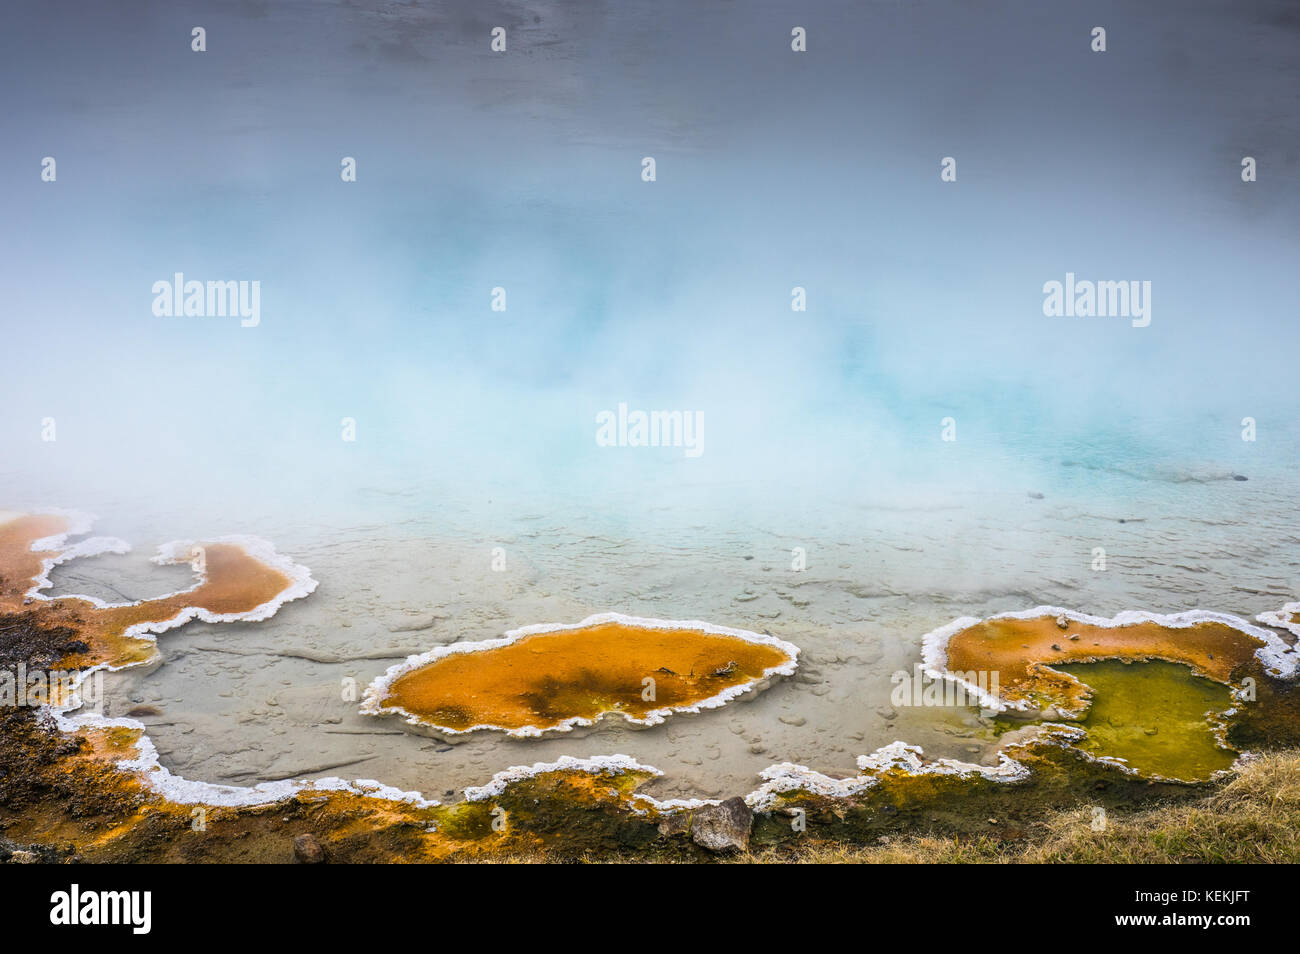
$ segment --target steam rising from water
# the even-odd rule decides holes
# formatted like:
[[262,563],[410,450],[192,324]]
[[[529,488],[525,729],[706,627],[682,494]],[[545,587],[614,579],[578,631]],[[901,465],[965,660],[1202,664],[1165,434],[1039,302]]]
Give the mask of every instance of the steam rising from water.
[[[210,16],[213,50],[199,58],[173,36],[190,11],[69,23],[38,4],[21,8],[0,60],[10,80],[52,60],[47,83],[2,120],[10,150],[0,183],[13,225],[0,271],[7,292],[3,473],[5,503],[159,512],[171,505],[228,530],[231,516],[376,514],[375,494],[415,493],[399,510],[432,518],[451,504],[497,513],[567,505],[574,521],[643,523],[648,513],[791,514],[828,498],[925,505],[974,489],[1067,490],[1116,467],[1139,481],[1179,473],[1281,473],[1295,458],[1291,265],[1297,258],[1295,167],[1269,145],[1288,133],[1284,98],[1298,58],[1293,29],[1209,7],[1170,30],[1154,11],[1106,9],[1111,35],[1129,38],[1101,67],[1068,25],[1026,17],[1018,4],[927,13],[889,4],[804,9],[813,44],[804,58],[784,54],[789,15],[773,4],[745,12],[687,4],[566,11],[510,3],[403,11],[399,22],[355,6],[315,5]],[[597,448],[594,416],[623,400],[633,407],[694,409],[708,420],[707,453],[687,462],[666,449]],[[1152,324],[1042,317],[1041,285],[1067,272],[1153,283]],[[198,280],[260,280],[263,322],[247,330],[231,319],[154,317],[150,285],[178,271]],[[496,20],[512,25],[512,54],[492,59],[483,38]],[[1234,173],[1241,149],[1257,151],[1266,174],[1247,188]],[[58,184],[40,184],[27,154],[60,157]],[[1208,43],[1224,67],[1209,76],[1185,60]],[[958,157],[958,182],[939,183],[939,158]],[[358,182],[339,182],[340,157],[358,158]],[[639,181],[641,156],[658,158],[658,182]],[[1238,439],[1245,416],[1259,420],[1259,443]],[[808,312],[789,310],[794,285],[808,289]],[[955,417],[958,441],[940,443],[940,420]],[[493,287],[508,289],[508,311],[489,310]],[[342,418],[356,418],[357,442],[340,440]],[[57,442],[40,441],[42,419],[57,421]]]

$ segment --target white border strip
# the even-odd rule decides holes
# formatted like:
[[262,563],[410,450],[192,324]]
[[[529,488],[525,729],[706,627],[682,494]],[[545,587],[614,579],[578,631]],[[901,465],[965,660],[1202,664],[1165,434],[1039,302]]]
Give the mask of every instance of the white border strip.
[[881,774],[900,769],[911,776],[948,775],[963,777],[978,777],[997,782],[1019,782],[1029,777],[1030,771],[1025,765],[1000,752],[998,766],[986,766],[945,758],[924,762],[922,747],[896,741],[856,759],[861,775],[837,779],[789,762],[773,765],[759,774],[766,782],[744,798],[753,811],[769,811],[777,806],[782,796],[804,793],[840,799],[851,797],[879,784]]
[[1186,628],[1207,622],[1221,623],[1257,639],[1261,644],[1254,653],[1270,674],[1278,678],[1293,678],[1300,669],[1300,655],[1275,634],[1235,616],[1210,611],[1196,610],[1167,615],[1156,614],[1144,611],[1123,611],[1108,619],[1053,606],[1039,606],[1028,610],[1003,613],[983,618],[962,617],[925,635],[922,639],[922,660],[926,676],[955,683],[979,700],[983,708],[999,712],[1014,709],[1023,711],[1029,708],[1028,701],[1010,703],[961,678],[947,669],[947,645],[954,635],[978,623],[1001,619],[1034,619],[1042,617],[1063,617],[1074,622],[1098,627],[1115,628],[1146,622],[1169,628]]
[[[152,561],[160,565],[192,563],[197,581],[187,589],[142,601],[113,604],[89,596],[67,595],[51,597],[39,591],[50,588],[50,570],[77,557],[130,552],[129,544],[115,538],[94,538],[71,544],[69,538],[88,533],[96,518],[76,511],[46,510],[32,516],[52,514],[70,519],[69,530],[33,542],[32,552],[54,552],[42,561],[42,573],[26,596],[43,600],[69,599],[84,600],[101,609],[128,607],[196,591],[208,581],[192,558],[195,547],[216,543],[236,545],[252,558],[284,574],[291,583],[274,598],[246,612],[221,614],[197,607],[185,607],[169,620],[145,622],[125,629],[121,637],[156,641],[156,635],[198,618],[210,623],[262,621],[274,615],[285,603],[311,594],[318,585],[305,567],[278,553],[272,544],[258,537],[232,534],[200,541],[184,540],[162,544]],[[405,792],[369,779],[349,781],[333,776],[312,781],[292,780],[259,783],[249,788],[188,780],[163,767],[144,723],[131,718],[109,718],[93,713],[74,714],[84,704],[79,690],[84,680],[99,671],[115,671],[143,663],[130,663],[116,667],[105,663],[79,671],[64,706],[41,706],[42,712],[52,717],[60,731],[70,734],[79,730],[121,728],[140,731],[135,758],[118,760],[114,767],[139,779],[146,789],[176,804],[241,807],[275,803],[303,791],[343,792],[426,807],[439,805],[416,792]]]
[[[235,545],[253,559],[279,572],[288,578],[289,584],[272,599],[243,613],[215,613],[201,607],[184,607],[168,619],[144,622],[130,626],[120,634],[120,638],[156,642],[156,635],[181,626],[196,618],[208,623],[255,622],[270,618],[286,603],[310,595],[318,586],[309,569],[278,553],[272,543],[261,538],[247,535],[228,535],[201,540],[179,540],[161,544],[151,562],[160,565],[177,565],[189,563],[195,572],[195,582],[188,588],[134,602],[110,603],[91,596],[75,594],[53,596],[40,592],[52,586],[50,575],[53,568],[76,558],[109,553],[122,554],[130,551],[131,545],[117,538],[97,537],[73,544],[66,544],[67,537],[87,532],[94,519],[84,515],[76,515],[86,522],[77,524],[78,529],[36,541],[32,546],[33,552],[44,552],[65,543],[67,547],[42,560],[42,574],[26,594],[28,598],[46,601],[73,600],[88,602],[97,609],[111,609],[137,606],[195,592],[209,581],[206,573],[200,571],[194,552],[196,548],[213,544]],[[123,666],[106,665],[94,668],[116,671],[138,663],[130,663]]]
[[495,774],[487,785],[464,788],[465,799],[470,802],[483,801],[501,796],[511,784],[552,772],[563,771],[579,771],[594,774],[620,774],[626,772],[643,772],[658,777],[664,774],[658,769],[641,763],[631,756],[617,754],[608,756],[596,756],[584,759],[561,755],[556,762],[538,762],[531,766],[514,766]]
[[[749,692],[761,690],[775,677],[792,675],[797,669],[799,648],[779,638],[694,620],[684,621],[636,617],[615,613],[600,613],[573,624],[536,624],[509,631],[502,638],[452,644],[407,657],[370,683],[365,692],[360,708],[362,714],[373,716],[403,715],[406,723],[447,736],[462,736],[480,730],[500,731],[513,738],[533,738],[594,725],[606,716],[620,715],[630,723],[646,726],[660,725],[670,715],[677,713],[694,713],[721,707],[732,699]],[[513,729],[489,724],[480,724],[461,730],[434,725],[399,706],[386,707],[382,705],[396,679],[438,660],[455,655],[500,649],[531,636],[584,629],[607,623],[614,623],[642,629],[688,630],[733,637],[752,643],[775,647],[789,657],[786,663],[766,668],[761,676],[749,682],[726,688],[716,695],[689,706],[658,708],[637,719],[629,713],[613,711],[602,712],[592,719],[576,716],[547,727],[526,726]]]
[[1280,610],[1260,613],[1255,617],[1256,621],[1268,626],[1287,630],[1295,636],[1300,637],[1300,623],[1290,621],[1288,617],[1300,615],[1300,602],[1292,602],[1284,605]]

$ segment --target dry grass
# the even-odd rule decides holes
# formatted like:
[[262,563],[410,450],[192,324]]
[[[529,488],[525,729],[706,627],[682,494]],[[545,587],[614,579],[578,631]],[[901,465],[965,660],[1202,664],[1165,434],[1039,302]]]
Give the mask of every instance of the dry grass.
[[1238,776],[1199,802],[1152,808],[1127,815],[1110,814],[1102,831],[1092,830],[1093,815],[1088,809],[1062,812],[1050,817],[1023,842],[1008,844],[991,841],[914,836],[875,846],[813,845],[806,849],[752,853],[734,860],[743,862],[850,863],[1137,863],[1149,864],[1196,863],[1300,863],[1300,752],[1263,755],[1247,765]]

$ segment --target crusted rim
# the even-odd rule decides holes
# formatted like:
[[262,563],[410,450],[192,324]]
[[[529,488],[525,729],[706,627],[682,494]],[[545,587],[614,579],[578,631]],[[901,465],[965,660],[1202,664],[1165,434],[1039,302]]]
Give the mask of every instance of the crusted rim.
[[1027,711],[1030,707],[1027,701],[1007,701],[962,678],[947,668],[947,647],[953,636],[977,624],[1000,619],[1036,619],[1046,617],[1063,617],[1074,622],[1098,627],[1115,628],[1147,622],[1168,628],[1186,628],[1207,622],[1219,623],[1238,630],[1260,642],[1254,653],[1270,674],[1278,678],[1292,678],[1300,667],[1300,655],[1272,632],[1255,626],[1237,616],[1202,610],[1193,610],[1167,615],[1135,610],[1123,611],[1108,619],[1059,607],[1043,605],[1028,610],[1003,613],[981,618],[964,616],[926,634],[922,639],[922,661],[926,676],[955,683],[978,700],[983,708],[1000,712],[1010,710]]
[[[401,715],[407,724],[435,731],[438,735],[461,736],[478,731],[498,731],[515,738],[534,738],[595,725],[607,716],[616,715],[635,725],[650,726],[661,724],[669,715],[691,713],[721,707],[738,696],[763,689],[776,677],[792,675],[797,670],[799,647],[776,637],[695,620],[669,620],[629,616],[614,612],[591,615],[577,624],[534,624],[509,631],[501,638],[451,644],[414,655],[391,667],[367,686],[359,710],[362,714],[377,717]],[[667,706],[649,711],[641,718],[613,710],[600,713],[592,718],[573,716],[552,726],[525,726],[513,728],[484,723],[461,729],[440,726],[402,707],[384,705],[394,683],[401,677],[442,659],[457,655],[500,649],[532,636],[584,629],[608,623],[615,623],[640,629],[687,630],[727,636],[778,649],[788,657],[784,663],[768,667],[754,680],[725,688],[715,695],[687,706]]]
[[1300,602],[1291,602],[1283,605],[1280,610],[1263,612],[1255,617],[1256,621],[1268,626],[1287,630],[1295,636],[1300,637],[1300,622],[1293,622],[1289,618],[1300,614]]

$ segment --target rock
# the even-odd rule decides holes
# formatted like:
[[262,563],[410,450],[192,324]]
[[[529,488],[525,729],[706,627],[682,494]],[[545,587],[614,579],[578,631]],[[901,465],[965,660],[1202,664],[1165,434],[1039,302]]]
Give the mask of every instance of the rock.
[[784,724],[796,727],[800,727],[806,724],[807,721],[805,717],[796,715],[781,715],[778,720]]
[[717,805],[706,806],[695,813],[691,830],[692,839],[698,844],[712,852],[742,851],[747,849],[754,815],[742,798],[737,796],[728,799]]
[[10,856],[10,862],[17,864],[35,864],[40,862],[40,857],[36,852],[27,850],[14,850]]
[[1045,495],[1040,492],[1034,492],[1030,491],[1032,492],[1028,492],[1028,497],[1032,499],[1040,500],[1045,499]]
[[295,860],[302,864],[318,864],[325,862],[325,855],[324,850],[317,840],[310,834],[301,834],[294,838],[293,846]]
[[1232,478],[1235,481],[1246,481],[1248,480],[1247,476],[1234,474]]
[[658,824],[659,835],[670,836],[684,834],[690,830],[691,813],[687,811],[681,811],[662,816]]
[[1069,625],[1069,621],[1065,615],[1061,613],[1056,619],[1056,625],[1063,630],[1068,629]]
[[154,717],[162,715],[162,711],[158,707],[151,705],[146,704],[134,706],[127,711],[126,716],[135,718],[144,717]]
[[61,757],[78,754],[87,744],[84,736],[75,735],[71,735],[58,742],[55,746],[54,750],[56,754]]

